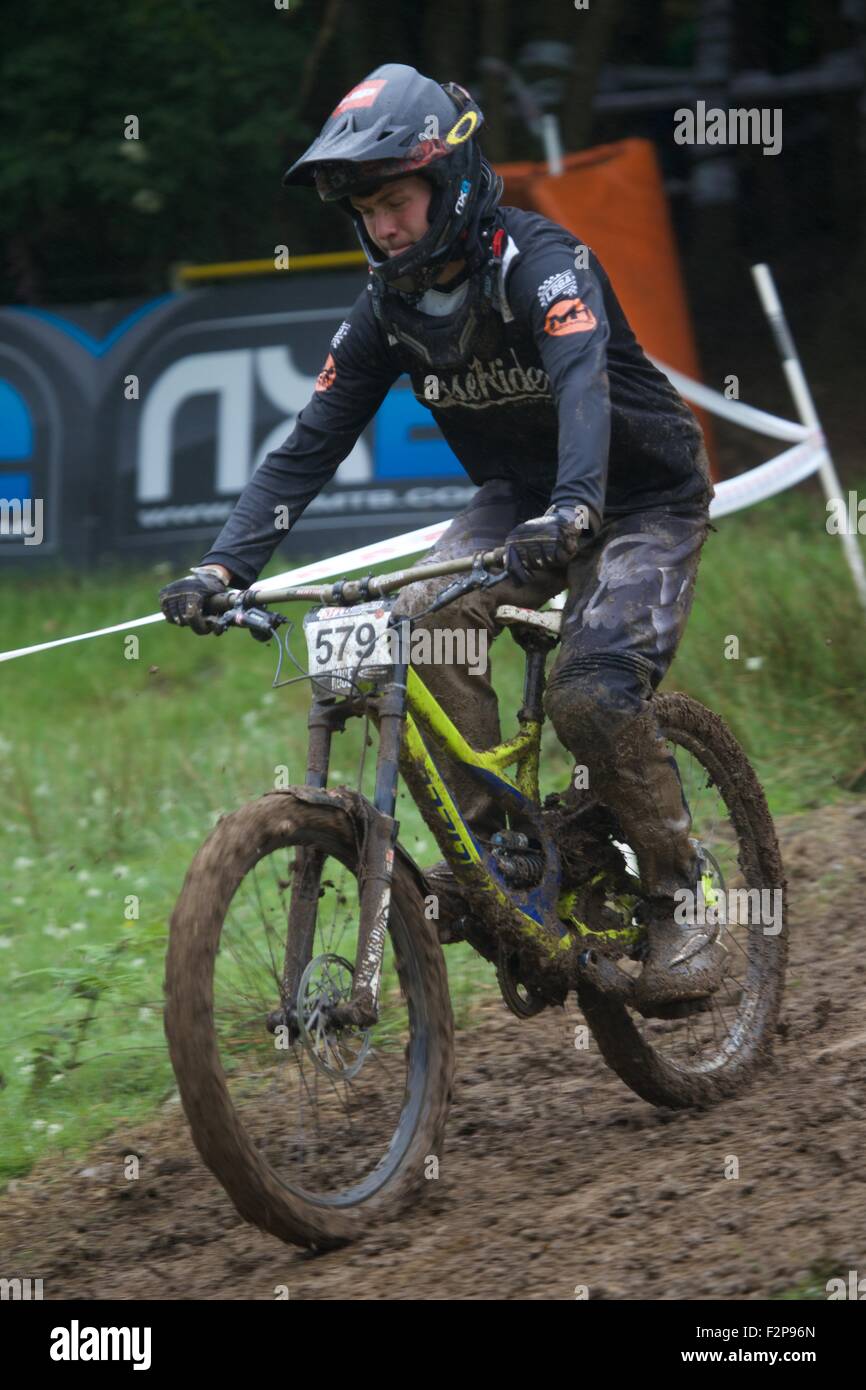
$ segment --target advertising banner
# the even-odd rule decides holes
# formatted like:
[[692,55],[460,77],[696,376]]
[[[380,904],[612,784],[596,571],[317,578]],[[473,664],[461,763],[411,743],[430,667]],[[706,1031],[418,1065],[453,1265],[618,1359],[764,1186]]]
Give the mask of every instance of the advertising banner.
[[[300,274],[164,295],[150,301],[55,309],[11,308],[0,311],[0,565],[51,556],[79,565],[118,555],[148,559],[196,557],[208,548],[249,477],[268,452],[284,442],[312,392],[332,337],[363,286],[365,275],[354,271]],[[317,557],[350,543],[379,539],[450,516],[467,503],[475,490],[405,377],[397,382],[333,480],[309,506],[281,553]]]

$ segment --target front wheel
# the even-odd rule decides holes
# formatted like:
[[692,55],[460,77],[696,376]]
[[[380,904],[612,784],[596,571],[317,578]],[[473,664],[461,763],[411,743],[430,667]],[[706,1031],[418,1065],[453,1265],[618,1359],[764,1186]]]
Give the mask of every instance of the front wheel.
[[[182,1102],[199,1152],[246,1220],[284,1240],[321,1249],[343,1243],[404,1207],[436,1171],[449,1105],[453,1064],[453,1024],[443,955],[410,867],[396,854],[377,1025],[363,1032],[332,1028],[328,1010],[349,998],[359,919],[358,871],[364,830],[357,817],[337,801],[312,803],[289,790],[268,794],[221,820],[192,862],[172,918],[166,969],[166,1034]],[[315,904],[303,940],[293,939],[288,925],[293,891]]]
[[[711,1104],[740,1093],[769,1059],[782,995],[787,948],[787,913],[783,867],[774,828],[760,782],[737,741],[720,718],[704,706],[681,694],[656,695],[654,702],[660,729],[676,762],[685,797],[692,815],[692,837],[703,858],[708,896],[724,919],[720,939],[727,952],[724,980],[703,1010],[667,1020],[647,1019],[584,983],[578,990],[578,1000],[608,1065],[639,1095],[653,1104],[677,1108]],[[626,973],[635,974],[640,967],[635,960],[618,963]],[[628,861],[633,859],[629,846],[621,846]]]

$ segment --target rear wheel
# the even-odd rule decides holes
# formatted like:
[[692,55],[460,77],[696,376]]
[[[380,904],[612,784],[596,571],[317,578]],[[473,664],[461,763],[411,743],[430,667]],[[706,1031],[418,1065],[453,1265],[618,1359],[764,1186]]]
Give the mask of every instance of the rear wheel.
[[[328,1013],[351,993],[359,915],[358,866],[364,827],[341,805],[306,801],[288,791],[270,793],[221,820],[192,863],[172,919],[166,971],[166,1032],[181,1097],[198,1151],[246,1219],[284,1240],[321,1248],[351,1240],[371,1223],[399,1211],[434,1173],[446,1122],[453,1066],[451,1011],[443,955],[410,868],[398,853],[395,864],[377,1024],[367,1031],[336,1029]],[[315,905],[309,939],[287,941],[290,898],[296,889]]]
[[[651,1103],[673,1107],[710,1104],[743,1091],[761,1065],[769,1059],[783,990],[787,945],[787,921],[785,883],[779,848],[763,790],[741,747],[719,717],[707,708],[679,693],[654,697],[659,724],[676,761],[692,818],[692,836],[703,855],[707,896],[725,918],[719,939],[726,950],[724,979],[703,1009],[671,1020],[649,1019],[582,983],[577,997],[607,1062],[633,1090]],[[633,975],[641,968],[636,961],[621,960],[620,968]]]

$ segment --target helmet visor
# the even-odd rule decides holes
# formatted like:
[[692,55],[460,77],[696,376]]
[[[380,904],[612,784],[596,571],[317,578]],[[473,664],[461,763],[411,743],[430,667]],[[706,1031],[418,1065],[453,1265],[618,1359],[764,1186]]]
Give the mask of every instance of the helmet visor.
[[313,173],[316,188],[322,201],[331,201],[357,193],[362,194],[370,192],[377,186],[386,181],[413,174],[437,160],[448,157],[454,152],[439,139],[421,141],[410,149],[404,158],[367,161],[329,161],[316,164]]

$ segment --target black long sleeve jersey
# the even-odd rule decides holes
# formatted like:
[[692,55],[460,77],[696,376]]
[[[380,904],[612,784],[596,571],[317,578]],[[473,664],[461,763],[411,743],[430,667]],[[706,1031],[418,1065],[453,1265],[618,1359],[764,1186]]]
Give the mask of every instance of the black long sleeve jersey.
[[638,344],[601,264],[588,248],[563,227],[539,215],[508,207],[498,210],[504,233],[495,351],[482,359],[471,355],[457,371],[435,374],[378,323],[366,287],[337,331],[309,404],[302,409],[288,441],[268,455],[247,485],[204,562],[221,562],[243,583],[252,584],[282,538],[334,474],[400,374],[408,372],[416,398],[429,408],[442,433],[474,484],[508,477],[521,495],[526,517],[541,514],[551,503],[586,507],[593,534],[605,516],[621,515],[655,506],[708,503],[713,494],[701,430],[694,416],[665,375],[654,367]]

